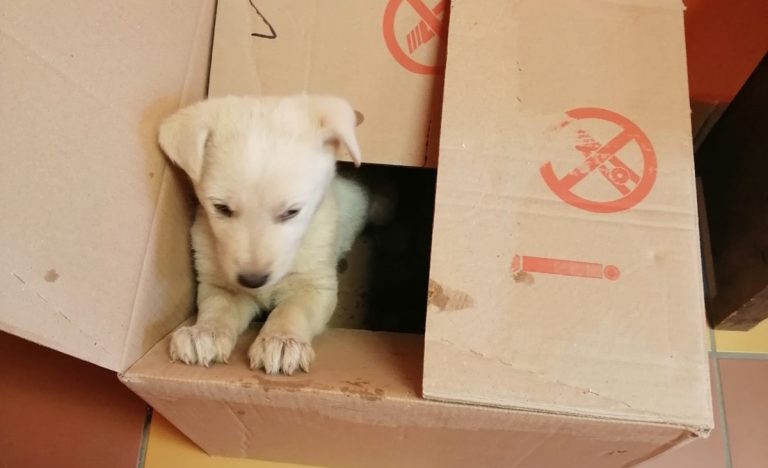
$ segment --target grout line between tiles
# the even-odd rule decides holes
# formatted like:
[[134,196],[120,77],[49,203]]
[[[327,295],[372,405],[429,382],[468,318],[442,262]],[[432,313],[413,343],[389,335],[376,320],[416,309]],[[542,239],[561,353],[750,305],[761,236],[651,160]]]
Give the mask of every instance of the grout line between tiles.
[[715,352],[718,358],[725,359],[757,360],[768,360],[768,353],[741,352],[728,351],[724,352]]
[[[719,421],[721,427],[723,447],[724,467],[727,468],[733,468],[728,428],[727,427],[727,420],[725,411],[724,396],[720,368],[719,355],[713,351],[714,365],[713,364],[716,394],[715,397],[715,401],[719,409],[720,416]],[[711,330],[711,339],[714,340],[714,332]]]
[[137,456],[137,462],[136,464],[137,468],[144,468],[149,434],[150,427],[153,414],[153,407],[147,406],[146,414],[144,424],[142,431],[142,435],[139,450]]

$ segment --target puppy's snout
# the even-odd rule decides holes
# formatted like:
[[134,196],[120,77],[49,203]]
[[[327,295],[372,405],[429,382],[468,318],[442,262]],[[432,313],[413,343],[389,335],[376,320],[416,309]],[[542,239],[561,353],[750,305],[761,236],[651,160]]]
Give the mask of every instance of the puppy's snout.
[[237,280],[240,285],[244,287],[253,289],[258,288],[266,284],[269,278],[269,274],[251,273],[242,273],[237,276]]

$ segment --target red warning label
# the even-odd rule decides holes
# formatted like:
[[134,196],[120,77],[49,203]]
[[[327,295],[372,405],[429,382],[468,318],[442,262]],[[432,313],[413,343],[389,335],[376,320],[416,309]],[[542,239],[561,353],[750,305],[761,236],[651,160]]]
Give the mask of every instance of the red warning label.
[[[575,129],[576,140],[575,148],[581,156],[581,163],[568,169],[559,171],[562,175],[558,176],[552,162],[548,162],[541,166],[540,173],[547,186],[563,201],[577,208],[596,213],[613,213],[630,209],[642,201],[650,192],[656,180],[657,168],[657,161],[654,149],[648,137],[638,126],[624,116],[609,110],[597,108],[579,108],[571,110],[566,113],[569,118],[560,125],[561,129],[567,126],[580,126]],[[611,187],[615,197],[600,197],[590,193],[588,188],[580,190],[580,186],[590,177],[600,177]],[[581,126],[594,121],[611,126],[614,136],[602,144]],[[639,159],[630,163],[625,161],[620,154],[627,151],[633,147],[639,149]]]
[[541,257],[514,255],[511,267],[513,273],[526,272],[531,273],[535,272],[540,273],[588,278],[603,279],[614,281],[618,279],[620,275],[620,271],[618,267],[614,265],[605,265],[598,263],[559,259]]
[[[423,0],[389,0],[385,10],[383,20],[383,34],[387,48],[395,60],[406,69],[414,73],[431,75],[441,72],[443,68],[443,64],[427,63],[433,62],[437,56],[437,50],[431,49],[426,52],[420,52],[427,46],[433,48],[439,48],[439,40],[444,38],[446,32],[445,21],[447,17],[448,0],[439,0],[433,7],[429,7]],[[401,18],[403,22],[410,21],[413,25],[404,33],[398,34],[395,26],[396,20]],[[429,57],[431,60],[424,60],[422,56]]]

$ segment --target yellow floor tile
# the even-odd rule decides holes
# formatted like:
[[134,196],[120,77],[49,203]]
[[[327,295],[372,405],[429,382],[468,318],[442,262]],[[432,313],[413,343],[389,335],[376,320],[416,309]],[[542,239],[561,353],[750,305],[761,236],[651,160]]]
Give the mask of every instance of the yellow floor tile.
[[768,320],[765,320],[750,330],[745,332],[741,331],[735,331],[715,330],[715,343],[716,351],[721,352],[754,353],[768,353]]
[[311,468],[304,465],[298,465],[263,461],[209,456],[199,448],[158,413],[154,413],[150,429],[144,466],[146,468],[174,468],[178,467],[191,468]]

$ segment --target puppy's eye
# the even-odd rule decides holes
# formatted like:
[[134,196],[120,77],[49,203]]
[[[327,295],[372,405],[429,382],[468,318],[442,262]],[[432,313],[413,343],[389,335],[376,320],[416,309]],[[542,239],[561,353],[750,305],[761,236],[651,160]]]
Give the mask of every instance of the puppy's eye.
[[279,218],[278,218],[280,222],[284,222],[289,220],[295,217],[299,214],[300,210],[300,208],[293,208],[287,210],[280,214]]
[[213,206],[216,212],[220,215],[228,218],[233,216],[233,212],[230,207],[225,204],[221,203],[215,203]]

